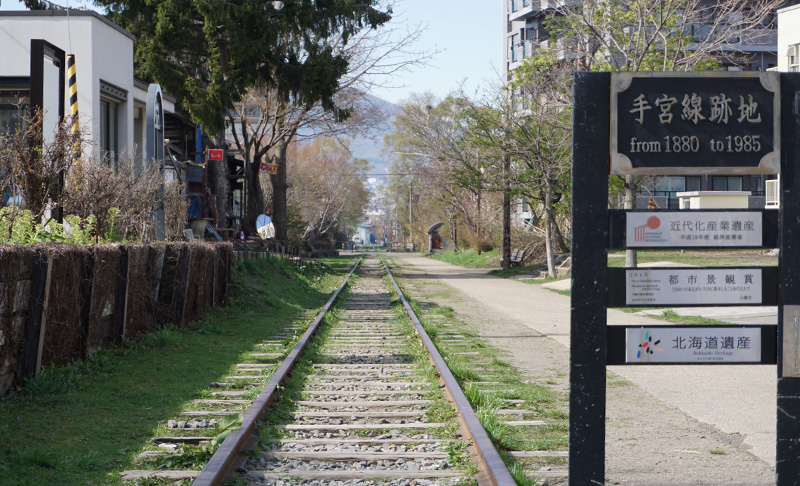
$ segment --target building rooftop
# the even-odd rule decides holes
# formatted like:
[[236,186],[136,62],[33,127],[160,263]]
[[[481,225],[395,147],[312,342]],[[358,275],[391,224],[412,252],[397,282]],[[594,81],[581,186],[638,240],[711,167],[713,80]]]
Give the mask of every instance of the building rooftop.
[[11,17],[24,17],[28,18],[35,17],[94,17],[107,25],[133,40],[136,38],[129,32],[110,20],[105,16],[93,10],[40,10],[30,11],[26,10],[24,11],[0,11],[0,18]]

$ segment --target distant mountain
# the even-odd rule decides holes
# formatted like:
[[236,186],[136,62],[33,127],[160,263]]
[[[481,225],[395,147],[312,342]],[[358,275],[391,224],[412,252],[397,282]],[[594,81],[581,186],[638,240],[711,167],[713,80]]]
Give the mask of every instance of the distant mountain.
[[397,105],[377,97],[371,95],[367,95],[369,102],[378,107],[389,115],[385,122],[378,126],[371,132],[369,136],[361,136],[351,139],[350,147],[355,157],[369,160],[372,167],[370,173],[381,174],[388,173],[390,167],[383,152],[383,140],[384,136],[392,131],[394,119],[400,109]]
[[[372,129],[370,133],[365,136],[358,136],[350,139],[350,148],[354,157],[368,160],[372,167],[369,173],[383,174],[388,173],[389,165],[383,152],[383,137],[392,131],[395,117],[400,110],[397,105],[367,93],[365,101],[386,114],[386,118]],[[298,131],[298,138],[307,141],[314,137],[314,129],[306,127]]]

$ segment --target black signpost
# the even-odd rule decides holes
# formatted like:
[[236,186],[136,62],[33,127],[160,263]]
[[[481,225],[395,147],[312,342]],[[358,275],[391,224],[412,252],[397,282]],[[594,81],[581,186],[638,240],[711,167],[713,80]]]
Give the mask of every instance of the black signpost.
[[[701,364],[777,364],[778,370],[777,485],[795,484],[800,476],[800,250],[800,174],[796,175],[800,118],[800,74],[776,73],[575,73],[574,98],[573,195],[569,474],[571,484],[605,484],[605,435],[606,365]],[[596,183],[612,174],[775,174],[781,172],[781,201],[779,214],[769,210],[611,211],[608,207],[608,185]],[[700,326],[607,326],[608,306],[778,305],[778,325],[708,327]],[[751,267],[608,269],[608,249],[689,248],[780,248],[779,267]]]

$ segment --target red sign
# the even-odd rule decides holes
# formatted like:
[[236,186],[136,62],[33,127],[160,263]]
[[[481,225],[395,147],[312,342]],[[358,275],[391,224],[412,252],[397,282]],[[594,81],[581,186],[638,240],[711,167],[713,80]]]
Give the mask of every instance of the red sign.
[[221,149],[208,149],[208,160],[216,160],[220,161],[223,160],[223,150]]
[[264,173],[268,172],[268,164],[264,162],[261,162],[259,165],[259,172]]

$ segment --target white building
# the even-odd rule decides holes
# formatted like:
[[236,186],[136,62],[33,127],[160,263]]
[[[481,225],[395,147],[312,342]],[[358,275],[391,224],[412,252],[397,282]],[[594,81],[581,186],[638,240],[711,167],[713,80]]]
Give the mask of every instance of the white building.
[[778,10],[778,36],[777,41],[778,63],[778,71],[785,72],[800,72],[800,5],[795,5]]
[[[31,72],[31,39],[41,39],[69,54],[75,55],[79,117],[82,128],[94,144],[83,148],[85,156],[102,155],[114,160],[119,155],[136,153],[140,158],[144,144],[146,104],[148,85],[134,78],[134,36],[95,11],[65,11],[0,11],[0,87],[0,125],[13,108],[14,98],[27,95]],[[164,113],[175,113],[174,98],[163,96]],[[65,83],[65,111],[62,115],[69,115],[69,85]]]

